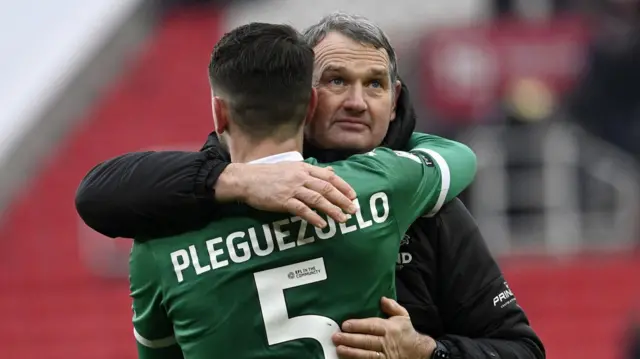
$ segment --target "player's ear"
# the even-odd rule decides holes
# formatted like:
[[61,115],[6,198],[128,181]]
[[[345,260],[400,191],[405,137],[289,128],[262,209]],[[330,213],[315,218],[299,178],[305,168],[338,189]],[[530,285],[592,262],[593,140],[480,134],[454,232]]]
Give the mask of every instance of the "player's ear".
[[307,124],[312,121],[316,108],[317,108],[318,100],[317,90],[314,88],[311,89],[310,99],[308,107],[307,114],[305,120],[305,124]]
[[215,130],[218,134],[222,134],[227,130],[228,124],[228,109],[227,105],[225,101],[219,97],[214,96],[212,99],[212,106],[214,121]]
[[402,85],[401,81],[397,80],[393,86],[393,95],[392,93],[393,99],[392,98],[393,102],[392,112],[390,116],[390,121],[394,121],[396,117],[396,113],[397,103],[402,89]]

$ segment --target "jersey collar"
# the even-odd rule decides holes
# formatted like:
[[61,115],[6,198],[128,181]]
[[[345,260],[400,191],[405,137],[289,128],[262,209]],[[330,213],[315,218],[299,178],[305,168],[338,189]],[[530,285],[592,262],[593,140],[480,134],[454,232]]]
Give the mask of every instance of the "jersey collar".
[[272,164],[282,162],[303,161],[304,159],[301,153],[296,151],[289,151],[291,152],[286,152],[257,159],[252,161],[248,162],[248,164]]

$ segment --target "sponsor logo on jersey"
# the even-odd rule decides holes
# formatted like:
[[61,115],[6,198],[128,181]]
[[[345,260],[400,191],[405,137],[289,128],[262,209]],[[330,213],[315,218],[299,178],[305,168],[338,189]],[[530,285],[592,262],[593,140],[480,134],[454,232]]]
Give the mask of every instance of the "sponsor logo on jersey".
[[316,268],[316,266],[309,266],[311,267],[300,268],[288,273],[288,277],[289,279],[293,279],[300,278],[308,276],[320,274],[321,273],[321,269]]
[[508,284],[505,280],[504,285],[506,289],[501,292],[496,296],[493,299],[493,305],[494,307],[499,306],[503,308],[512,303],[515,302],[516,299],[513,293],[510,289]]

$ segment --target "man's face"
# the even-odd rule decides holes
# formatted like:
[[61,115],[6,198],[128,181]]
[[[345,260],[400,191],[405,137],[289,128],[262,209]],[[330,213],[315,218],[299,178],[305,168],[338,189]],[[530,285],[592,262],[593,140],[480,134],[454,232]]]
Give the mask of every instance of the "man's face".
[[379,146],[386,135],[390,122],[395,119],[395,103],[400,90],[400,82],[390,83],[389,59],[385,50],[363,45],[338,33],[329,33],[315,48],[315,61],[314,80],[317,85],[318,105],[312,120],[307,124],[306,135],[313,143],[322,148],[353,150],[364,152]]

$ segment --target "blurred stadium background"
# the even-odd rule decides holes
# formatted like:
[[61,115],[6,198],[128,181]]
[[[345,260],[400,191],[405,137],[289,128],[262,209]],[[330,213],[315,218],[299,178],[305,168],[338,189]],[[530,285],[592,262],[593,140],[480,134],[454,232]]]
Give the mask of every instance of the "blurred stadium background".
[[419,130],[459,138],[478,153],[480,168],[476,183],[464,196],[495,255],[499,257],[510,284],[547,347],[549,358],[580,359],[637,359],[640,303],[640,82],[640,4],[634,0],[393,0],[324,0],[198,1],[144,0],[20,0],[0,4],[0,279],[0,359],[62,358],[123,359],[135,358],[126,275],[127,240],[107,240],[84,226],[73,208],[74,191],[83,175],[99,161],[129,151],[148,149],[198,149],[211,127],[206,68],[211,47],[224,30],[241,23],[258,20],[287,22],[302,28],[335,9],[366,15],[385,27],[399,53],[401,72],[412,90],[419,113]]

